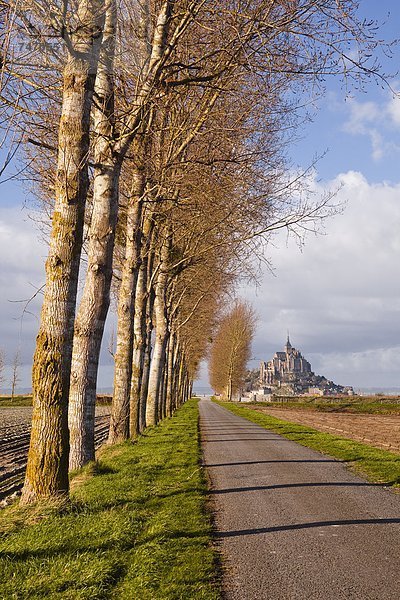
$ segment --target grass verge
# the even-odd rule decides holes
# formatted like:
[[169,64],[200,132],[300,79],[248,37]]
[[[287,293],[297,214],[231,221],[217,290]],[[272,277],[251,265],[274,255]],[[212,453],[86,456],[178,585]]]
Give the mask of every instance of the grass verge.
[[[9,396],[0,396],[0,408],[4,407],[8,408],[21,407],[32,407],[32,393],[27,395],[17,395],[13,397]],[[112,397],[108,395],[104,394],[98,394],[96,401],[97,405],[111,405]]]
[[216,555],[211,546],[211,522],[205,508],[207,491],[204,476],[199,464],[199,446],[197,401],[191,400],[172,418],[147,431],[136,444],[128,443],[104,450],[99,460],[78,473],[72,482],[72,502],[67,506],[47,505],[23,508],[16,506],[0,512],[0,599],[112,599],[146,600],[183,599],[216,600],[220,598],[220,586],[216,573]]
[[219,402],[217,403],[235,414],[244,418],[300,444],[343,461],[353,470],[359,474],[367,477],[370,481],[396,487],[400,486],[400,456],[384,450],[377,449],[368,445],[358,442],[315,430],[309,427],[284,421],[276,418],[233,403]]
[[32,395],[18,395],[13,398],[10,396],[4,396],[0,397],[0,407],[21,407],[32,406]]

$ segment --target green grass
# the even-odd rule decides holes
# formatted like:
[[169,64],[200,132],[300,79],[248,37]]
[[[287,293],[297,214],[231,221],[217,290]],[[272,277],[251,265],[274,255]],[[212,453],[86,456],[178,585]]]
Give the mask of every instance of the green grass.
[[[32,395],[18,395],[13,398],[10,396],[0,396],[0,407],[21,407],[32,406]],[[97,405],[111,405],[112,397],[105,394],[101,394],[97,396]]]
[[145,600],[182,599],[215,600],[220,598],[220,584],[217,576],[216,555],[210,544],[211,522],[205,508],[207,489],[199,461],[198,414],[196,400],[190,400],[174,417],[147,431],[136,444],[129,443],[105,449],[97,463],[88,466],[73,479],[72,503],[66,506],[46,505],[26,508],[15,506],[0,512],[0,599],[98,599]]
[[0,396],[0,407],[19,407],[32,406],[32,395],[18,395],[13,398],[10,396]]
[[343,461],[353,470],[366,477],[373,482],[396,487],[400,486],[400,455],[383,450],[358,442],[315,430],[309,427],[284,421],[246,407],[233,403],[219,402],[217,403],[234,413],[285,437],[300,444]]
[[381,401],[374,400],[328,401],[320,401],[314,400],[299,402],[294,401],[282,402],[265,402],[249,403],[250,405],[272,407],[286,409],[297,409],[322,412],[341,412],[353,414],[400,414],[400,404],[389,400]]

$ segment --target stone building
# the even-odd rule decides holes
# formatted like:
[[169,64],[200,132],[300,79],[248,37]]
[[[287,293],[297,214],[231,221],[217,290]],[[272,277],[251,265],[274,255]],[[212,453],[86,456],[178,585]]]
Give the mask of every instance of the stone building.
[[265,362],[261,362],[260,371],[260,381],[261,385],[278,385],[294,383],[303,379],[309,379],[310,376],[314,375],[311,368],[311,364],[303,357],[299,350],[295,349],[291,344],[288,336],[284,352],[276,352],[272,360]]
[[302,356],[301,352],[292,346],[288,335],[286,344],[283,352],[278,351],[270,361],[265,362],[261,362],[259,383],[261,388],[269,388],[269,392],[282,395],[289,394],[335,395],[340,394],[352,394],[354,390],[350,387],[345,387],[334,383],[323,376],[317,375],[312,371],[311,364]]

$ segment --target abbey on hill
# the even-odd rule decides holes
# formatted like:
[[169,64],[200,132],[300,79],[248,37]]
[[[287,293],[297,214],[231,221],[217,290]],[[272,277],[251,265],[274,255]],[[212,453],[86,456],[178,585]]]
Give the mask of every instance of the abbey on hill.
[[305,394],[320,395],[353,394],[353,388],[348,386],[342,386],[334,383],[323,376],[315,375],[311,368],[311,364],[302,356],[301,352],[292,346],[288,336],[286,344],[283,352],[279,351],[275,353],[274,357],[268,362],[261,362],[260,369],[260,377],[259,382],[264,394],[272,393],[287,394]]

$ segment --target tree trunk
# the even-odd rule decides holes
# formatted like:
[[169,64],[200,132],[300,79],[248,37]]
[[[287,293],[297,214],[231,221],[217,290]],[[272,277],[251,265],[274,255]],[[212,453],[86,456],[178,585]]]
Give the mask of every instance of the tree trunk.
[[95,458],[94,434],[96,390],[99,357],[105,322],[110,302],[110,290],[112,275],[112,261],[118,209],[118,193],[120,170],[120,159],[112,150],[112,139],[114,127],[114,88],[113,67],[115,51],[116,13],[115,1],[107,8],[103,41],[95,87],[96,105],[93,114],[95,140],[94,153],[95,169],[93,187],[93,209],[89,233],[88,264],[84,290],[75,322],[71,374],[69,404],[70,453],[69,466],[71,470],[79,468]]
[[177,405],[180,406],[183,404],[184,398],[184,354],[182,353],[180,354],[179,367],[179,372],[177,384]]
[[169,238],[162,244],[159,271],[155,286],[154,314],[155,320],[155,341],[153,355],[150,368],[149,380],[146,411],[146,426],[154,425],[158,422],[159,416],[159,407],[158,403],[165,361],[165,355],[168,336],[165,298],[167,281],[167,268],[169,256],[169,250],[170,240]]
[[114,387],[108,443],[112,444],[128,439],[130,434],[129,419],[129,407],[130,389],[132,374],[132,362],[135,304],[135,291],[137,287],[138,271],[140,264],[141,228],[143,197],[145,186],[145,178],[142,165],[134,170],[132,184],[132,193],[129,203],[127,216],[125,260],[123,265],[121,286],[119,290],[117,344],[115,359]]
[[163,301],[156,291],[155,306],[155,327],[156,333],[153,354],[151,362],[148,387],[146,411],[146,426],[156,425],[159,419],[159,395],[165,362],[165,355],[167,340],[167,329],[165,319]]
[[176,341],[175,334],[171,333],[169,340],[168,352],[167,357],[167,377],[166,396],[165,400],[166,414],[167,416],[171,416],[174,412],[173,405],[174,383],[175,367],[176,345]]
[[[146,347],[143,362],[143,367],[142,384],[140,390],[140,399],[139,422],[139,429],[142,433],[146,426],[147,400],[149,387],[150,369],[152,358],[152,344],[151,342],[153,330],[153,324],[151,318],[147,317],[147,336]],[[152,300],[149,296],[148,302],[152,304]]]
[[146,352],[147,332],[146,326],[147,320],[147,257],[144,257],[139,273],[136,289],[135,302],[135,310],[133,330],[133,346],[130,393],[130,435],[133,439],[142,431],[140,413],[140,392],[142,383],[145,353]]
[[90,113],[99,55],[104,18],[101,1],[80,0],[77,11],[83,26],[72,38],[75,51],[69,57],[63,73],[63,92],[61,116],[59,127],[55,203],[49,253],[46,263],[46,287],[32,371],[33,411],[31,438],[26,475],[21,502],[28,503],[41,498],[68,494],[68,462],[69,446],[68,423],[68,402],[73,333],[78,277],[83,231],[85,205],[88,189],[87,159],[89,150]]
[[170,340],[170,336],[168,331],[167,336],[164,353],[164,361],[163,368],[161,374],[160,388],[159,392],[158,403],[158,420],[164,420],[167,414],[166,403],[166,399],[168,380],[168,369],[169,371],[168,363]]

